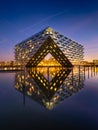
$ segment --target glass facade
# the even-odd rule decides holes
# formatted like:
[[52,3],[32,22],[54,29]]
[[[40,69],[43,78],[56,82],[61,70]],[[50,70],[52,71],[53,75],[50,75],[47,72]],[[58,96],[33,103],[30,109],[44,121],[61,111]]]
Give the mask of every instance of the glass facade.
[[47,38],[48,37],[50,36],[52,40],[53,40],[55,44],[56,43],[59,48],[68,59],[73,65],[75,64],[79,64],[83,59],[83,54],[84,49],[82,45],[64,36],[58,32],[49,27],[46,28],[38,33],[34,35],[23,41],[15,46],[15,60],[19,62],[20,63],[22,63],[27,64],[28,62],[31,58],[38,50],[40,47],[44,42]]

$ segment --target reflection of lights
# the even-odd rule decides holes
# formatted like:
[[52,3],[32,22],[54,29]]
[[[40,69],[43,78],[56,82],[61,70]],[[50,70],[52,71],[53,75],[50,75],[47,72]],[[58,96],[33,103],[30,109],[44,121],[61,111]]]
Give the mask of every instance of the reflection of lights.
[[[31,71],[33,71],[34,75],[35,73],[37,77],[37,75],[36,72],[38,73],[40,72],[40,73],[44,75],[47,74],[48,68],[47,67],[41,68],[43,67],[37,67],[36,71],[34,70],[36,69],[32,68]],[[63,68],[61,67],[49,67],[49,74],[50,74],[52,78]],[[64,73],[65,73],[65,72],[64,71]],[[58,75],[59,77],[59,74]],[[33,76],[33,75],[32,74],[32,76]],[[39,78],[40,78],[40,77],[39,76]]]
[[28,90],[27,92],[27,95],[32,96],[32,92],[31,94]]
[[[38,99],[38,102],[42,103],[47,109],[51,109],[57,104],[66,98],[77,92],[78,90],[82,88],[82,79],[80,80],[79,78],[83,78],[76,75],[79,73],[75,73],[75,71],[73,70],[74,73],[66,73],[66,68],[61,69],[61,67],[55,67],[55,69],[52,67],[38,67],[36,68],[28,69],[27,73],[24,74],[24,72],[18,72],[16,79],[16,81],[15,88],[22,92],[23,92],[27,95],[36,100]],[[48,71],[55,75],[51,81],[50,79],[50,82],[41,75],[44,73],[48,74]],[[79,88],[79,81],[81,82],[81,86]],[[25,90],[24,92],[23,85],[25,85]],[[25,74],[25,78],[23,80],[22,78]],[[64,75],[66,77],[64,81],[63,79]],[[74,78],[74,82],[72,82],[72,78]],[[57,76],[58,74],[59,72],[59,76]],[[42,74],[40,72],[41,70]],[[69,74],[68,76],[66,75]],[[57,77],[56,79],[54,78]],[[75,70],[77,70],[76,68]],[[54,69],[54,73],[53,71]],[[49,69],[46,69],[47,68]]]
[[32,92],[34,91],[34,87],[33,86],[29,88],[29,91]]
[[28,85],[29,85],[29,82],[25,81],[25,84]]
[[43,83],[44,86],[47,86],[45,85],[47,84]]
[[24,79],[24,75],[22,75],[22,79]]
[[40,91],[38,91],[37,94],[40,95]]
[[7,70],[7,67],[5,67],[4,70]]
[[56,89],[58,88],[54,88],[54,91],[58,90]]
[[60,84],[64,81],[60,80]]
[[57,84],[55,83],[52,85],[55,86]]
[[19,82],[21,82],[21,77],[19,77]]
[[42,84],[43,82],[43,80],[39,80],[41,81]]
[[98,67],[96,67],[92,70],[97,73],[98,71]]
[[50,87],[50,90],[54,89],[52,88],[54,87]]
[[51,110],[52,109],[54,105],[53,102],[45,102],[45,104],[46,108],[47,108]]

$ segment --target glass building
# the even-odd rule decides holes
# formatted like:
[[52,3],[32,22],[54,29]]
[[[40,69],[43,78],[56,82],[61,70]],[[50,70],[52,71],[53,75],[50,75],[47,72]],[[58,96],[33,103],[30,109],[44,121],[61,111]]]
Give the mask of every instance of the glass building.
[[[67,61],[69,61],[72,65],[79,64],[83,59],[83,54],[84,49],[82,45],[64,36],[58,32],[49,27],[46,28],[38,33],[37,33],[34,35],[25,40],[20,43],[18,43],[15,47],[15,60],[20,63],[25,65],[29,62],[32,57],[39,49],[48,37],[52,37],[51,38],[58,47],[63,53],[66,57]],[[53,47],[52,49],[55,51],[55,50]],[[54,58],[56,58],[55,55]]]

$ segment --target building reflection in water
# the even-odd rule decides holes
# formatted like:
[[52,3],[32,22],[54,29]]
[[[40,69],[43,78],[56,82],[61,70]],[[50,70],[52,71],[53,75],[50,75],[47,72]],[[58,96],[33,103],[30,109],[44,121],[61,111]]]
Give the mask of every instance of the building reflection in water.
[[15,89],[23,93],[23,102],[25,105],[25,95],[27,95],[34,100],[41,104],[48,109],[52,109],[55,105],[61,103],[63,100],[76,93],[83,88],[84,84],[84,73],[83,69],[80,69],[80,67],[75,67],[71,69],[67,68],[57,67],[39,67],[35,68],[31,68],[24,71],[18,72],[16,73],[15,80]]

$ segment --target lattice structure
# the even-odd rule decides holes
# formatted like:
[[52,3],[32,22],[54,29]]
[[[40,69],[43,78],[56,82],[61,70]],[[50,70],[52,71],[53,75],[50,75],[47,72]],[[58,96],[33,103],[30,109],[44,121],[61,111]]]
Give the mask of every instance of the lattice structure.
[[79,64],[83,59],[83,53],[84,53],[83,51],[84,49],[82,45],[64,36],[58,32],[49,27],[46,28],[40,32],[23,41],[15,46],[15,60],[20,63],[26,65],[31,58],[37,51],[44,42],[49,35],[55,43],[64,54],[67,58],[73,65],[75,64]]
[[71,69],[68,69],[64,68],[60,70],[50,82],[42,75],[44,74],[38,73],[36,72],[38,71],[34,71],[34,70],[29,72],[32,78],[36,81],[37,85],[41,88],[48,100],[50,100],[52,97],[56,92],[59,88],[63,82],[69,74],[71,71]]
[[[15,80],[15,88],[19,91],[23,93],[23,94],[28,96],[39,103],[44,106],[48,109],[51,109],[56,105],[60,103],[65,99],[76,93],[81,90],[84,86],[84,72],[78,68],[72,68],[72,72],[70,69],[66,69],[61,67],[59,70],[60,71],[55,71],[55,75],[52,80],[49,81],[46,77],[44,77],[43,73],[41,73],[36,69],[38,68],[30,68],[28,72],[30,72],[29,73],[22,71],[21,73],[20,71],[16,73]],[[41,70],[44,68],[40,67]],[[49,70],[52,69],[51,67]],[[51,72],[50,70],[49,73]]]
[[50,36],[44,41],[44,42],[33,56],[29,61],[26,66],[29,67],[36,67],[41,61],[48,53],[51,53],[52,57],[53,55],[55,59],[64,67],[72,67],[72,65],[65,55],[63,53],[52,39]]

